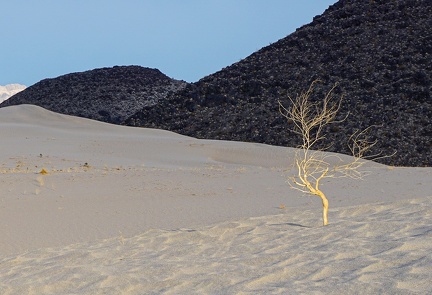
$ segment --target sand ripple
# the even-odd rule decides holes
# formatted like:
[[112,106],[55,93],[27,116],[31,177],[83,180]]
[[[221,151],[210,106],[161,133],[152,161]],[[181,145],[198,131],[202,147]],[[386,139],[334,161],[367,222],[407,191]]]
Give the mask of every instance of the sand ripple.
[[60,248],[46,248],[0,259],[0,294],[305,294],[432,294],[432,266],[432,197],[388,204],[374,204],[335,209],[331,213],[332,223],[326,227],[315,227],[317,215],[309,211],[287,210],[285,214],[225,222],[206,227],[172,230],[150,230],[138,236],[113,238],[94,243],[76,244]]

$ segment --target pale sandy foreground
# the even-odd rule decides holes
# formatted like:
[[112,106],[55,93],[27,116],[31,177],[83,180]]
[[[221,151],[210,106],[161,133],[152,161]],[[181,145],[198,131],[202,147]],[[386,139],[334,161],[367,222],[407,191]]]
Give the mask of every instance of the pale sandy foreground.
[[[361,182],[345,179],[335,179],[322,183],[330,201],[329,226],[321,227],[321,211],[319,199],[302,195],[290,189],[285,180],[290,171],[295,150],[258,144],[199,140],[164,131],[123,127],[53,113],[34,106],[25,105],[0,109],[0,294],[432,294],[432,168],[400,168],[369,163],[366,168],[371,174]],[[49,174],[39,174],[44,168]]]

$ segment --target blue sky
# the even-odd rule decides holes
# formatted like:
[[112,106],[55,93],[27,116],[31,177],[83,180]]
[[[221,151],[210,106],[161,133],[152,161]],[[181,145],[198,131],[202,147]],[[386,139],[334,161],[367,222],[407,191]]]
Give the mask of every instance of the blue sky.
[[39,0],[35,1],[21,0],[13,0],[0,3],[0,85],[19,83],[29,86],[45,78],[53,78],[64,74],[117,65],[136,65],[157,68],[170,77],[190,82],[194,82],[248,56],[259,49],[287,36],[297,28],[312,21],[313,17],[320,14],[337,0],[116,0]]

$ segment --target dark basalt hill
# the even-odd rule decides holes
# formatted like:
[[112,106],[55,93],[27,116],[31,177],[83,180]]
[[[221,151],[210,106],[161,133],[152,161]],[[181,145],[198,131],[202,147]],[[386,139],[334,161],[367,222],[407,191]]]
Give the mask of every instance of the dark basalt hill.
[[319,79],[323,82],[317,90],[315,99],[321,99],[323,94],[335,83],[340,83],[334,93],[345,97],[340,115],[341,119],[349,113],[347,120],[326,130],[328,137],[321,147],[332,144],[330,151],[350,153],[345,141],[356,129],[374,125],[370,131],[371,137],[379,140],[373,151],[388,154],[398,151],[394,157],[378,160],[386,164],[410,166],[432,166],[432,0],[390,0],[384,1],[342,0],[333,5],[320,16],[287,37],[254,53],[245,59],[201,80],[154,104],[145,107],[125,121],[126,125],[161,128],[200,138],[248,141],[287,146],[295,146],[299,144],[298,136],[288,131],[289,124],[278,112],[278,99],[289,105],[287,95],[294,96],[307,89],[313,79]]
[[56,78],[43,80],[13,96],[1,104],[0,107],[21,104],[34,104],[56,112],[99,120],[111,123],[119,124],[143,107],[155,105],[158,101],[175,92],[185,87],[188,83],[169,78],[158,70],[137,66],[116,66],[112,68],[104,68],[64,75]]

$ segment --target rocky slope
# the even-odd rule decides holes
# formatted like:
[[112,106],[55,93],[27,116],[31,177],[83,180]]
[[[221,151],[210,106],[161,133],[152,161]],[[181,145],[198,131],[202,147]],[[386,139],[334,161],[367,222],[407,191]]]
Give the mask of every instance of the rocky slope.
[[332,144],[330,151],[350,153],[345,141],[356,129],[374,125],[369,134],[379,141],[373,152],[392,154],[395,150],[397,155],[379,161],[387,164],[411,166],[432,166],[432,2],[428,0],[401,0],[383,1],[341,0],[329,8],[323,15],[315,17],[313,22],[300,28],[291,35],[212,75],[206,77],[153,106],[147,106],[129,118],[124,124],[167,129],[183,134],[203,138],[249,141],[278,145],[297,146],[300,138],[288,130],[290,126],[278,112],[278,98],[288,105],[287,95],[294,96],[307,88],[312,80],[320,78],[323,82],[314,99],[321,99],[323,94],[335,83],[339,83],[334,94],[345,96],[340,118],[349,113],[347,120],[326,130],[328,137],[321,147]]
[[170,79],[157,70],[138,67],[114,67],[72,74],[41,81],[9,99],[0,106],[24,103],[36,104],[57,112],[86,117],[113,123],[135,126],[161,128],[200,138],[248,141],[287,146],[296,146],[301,142],[297,135],[289,131],[290,125],[278,112],[278,100],[289,106],[288,94],[292,97],[307,89],[313,80],[318,79],[322,81],[312,99],[319,100],[337,82],[335,94],[344,96],[340,119],[349,114],[346,120],[325,130],[327,137],[321,148],[331,144],[330,151],[349,153],[346,141],[355,130],[373,126],[370,132],[372,139],[377,139],[378,143],[372,152],[389,155],[396,151],[396,156],[379,160],[386,164],[410,166],[432,166],[432,2],[428,0],[340,0],[321,15],[314,18],[313,22],[300,28],[292,34],[254,53],[247,58],[193,84]]
[[94,119],[106,122],[119,124],[137,111],[147,106],[151,106],[167,96],[185,87],[186,82],[171,79],[156,69],[151,69],[138,66],[116,66],[112,68],[105,68],[64,75],[56,78],[43,80],[33,85],[2,103],[0,107],[21,104],[34,104],[56,112]]
[[0,84],[0,103],[6,100],[10,97],[20,92],[26,88],[26,86],[25,85],[17,84],[7,84],[9,85],[1,86]]

